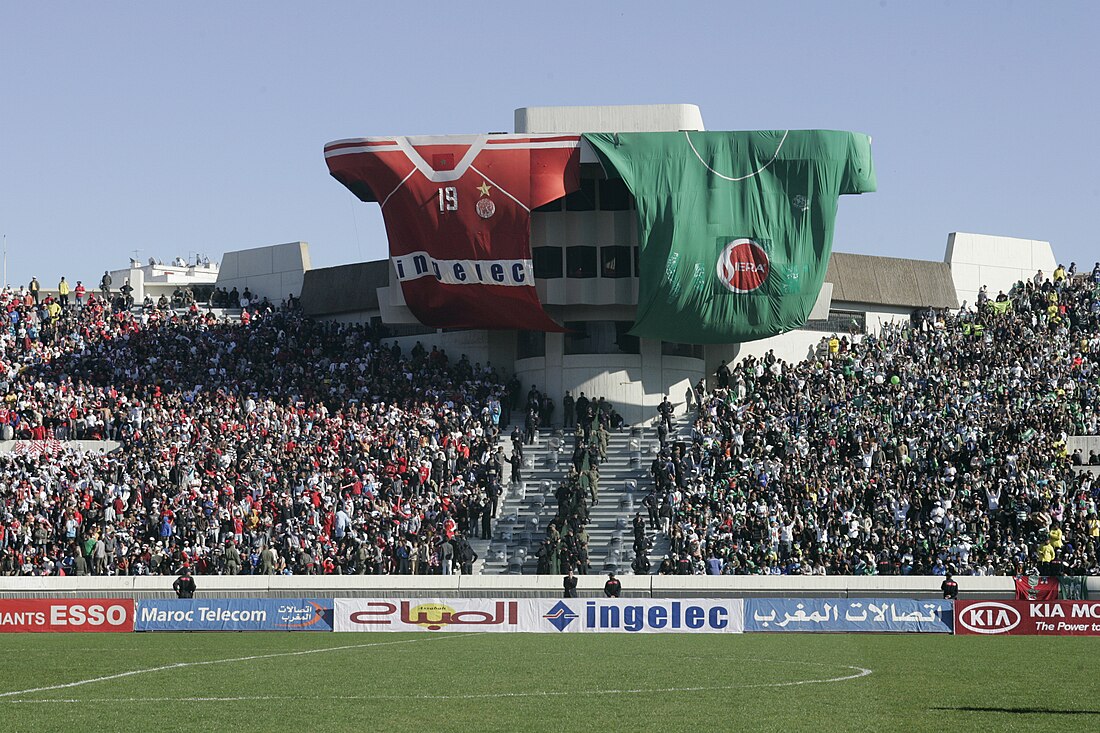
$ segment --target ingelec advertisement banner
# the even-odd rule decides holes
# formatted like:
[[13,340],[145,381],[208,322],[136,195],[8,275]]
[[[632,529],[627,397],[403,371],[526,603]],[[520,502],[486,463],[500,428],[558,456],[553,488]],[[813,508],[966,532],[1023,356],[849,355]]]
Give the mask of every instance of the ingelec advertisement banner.
[[134,630],[134,600],[120,599],[81,599],[73,600],[51,599],[0,599],[0,632],[130,632]]
[[1051,635],[1100,636],[1100,601],[997,601],[957,601],[955,607],[956,619],[954,633],[968,635]]
[[333,620],[334,631],[525,632],[561,633],[571,632],[680,633],[741,633],[744,629],[744,602],[740,599],[694,599],[672,600],[635,599],[510,599],[506,600],[453,598],[449,599],[336,599]]

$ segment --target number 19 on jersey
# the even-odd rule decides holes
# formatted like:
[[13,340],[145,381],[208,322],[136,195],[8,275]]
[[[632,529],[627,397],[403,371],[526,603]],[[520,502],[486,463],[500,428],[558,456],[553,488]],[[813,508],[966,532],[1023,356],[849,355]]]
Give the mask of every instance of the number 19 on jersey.
[[457,189],[452,186],[438,188],[438,198],[439,212],[457,211],[458,207],[457,193]]

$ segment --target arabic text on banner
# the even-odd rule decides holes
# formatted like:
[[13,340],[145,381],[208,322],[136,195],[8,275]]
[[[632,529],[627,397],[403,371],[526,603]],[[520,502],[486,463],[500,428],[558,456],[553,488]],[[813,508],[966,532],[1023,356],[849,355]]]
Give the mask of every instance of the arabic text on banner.
[[883,599],[812,599],[749,598],[745,602],[745,631],[750,632],[917,632],[952,633],[953,613],[951,601],[941,600]]
[[332,631],[332,599],[284,599],[204,598],[200,599],[142,600],[137,602],[134,625],[135,631]]
[[678,633],[742,633],[744,626],[744,602],[740,599],[694,599],[672,600],[626,599],[453,599],[335,599],[333,627],[337,631],[435,631],[524,632],[560,633],[571,632]]

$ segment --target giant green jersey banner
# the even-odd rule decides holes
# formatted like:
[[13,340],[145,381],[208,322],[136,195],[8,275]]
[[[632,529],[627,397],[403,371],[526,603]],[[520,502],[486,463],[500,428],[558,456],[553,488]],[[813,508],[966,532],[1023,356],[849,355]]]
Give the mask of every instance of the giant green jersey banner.
[[640,284],[634,336],[684,343],[734,343],[769,337],[804,325],[821,289],[830,253],[838,196],[876,190],[868,136],[848,131],[788,131],[627,133],[585,133],[609,177],[621,177],[636,199],[640,241]]

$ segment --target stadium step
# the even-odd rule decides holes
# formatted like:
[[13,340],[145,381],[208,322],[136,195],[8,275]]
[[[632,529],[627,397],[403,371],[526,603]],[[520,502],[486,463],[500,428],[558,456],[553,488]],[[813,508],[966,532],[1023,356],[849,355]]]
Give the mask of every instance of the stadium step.
[[[541,434],[533,445],[524,446],[525,464],[521,485],[508,485],[493,527],[493,540],[470,541],[479,556],[473,572],[485,574],[535,574],[537,567],[536,551],[545,537],[546,526],[556,514],[555,490],[567,474],[574,439],[558,430],[550,434]],[[589,506],[588,543],[591,572],[630,573],[634,558],[632,520],[636,511],[647,517],[642,501],[652,483],[648,469],[659,446],[655,425],[645,424],[611,432],[606,461],[600,465],[599,504]],[[646,527],[652,573],[668,553],[668,538]],[[680,418],[674,425],[674,432],[680,437],[690,424],[688,418]],[[510,430],[502,430],[501,445],[510,453]]]

